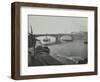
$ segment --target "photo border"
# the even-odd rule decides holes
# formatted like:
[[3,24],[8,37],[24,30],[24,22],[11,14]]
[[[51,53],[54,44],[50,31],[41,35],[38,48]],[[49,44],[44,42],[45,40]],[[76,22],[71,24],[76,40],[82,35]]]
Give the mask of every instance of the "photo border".
[[[15,2],[11,4],[11,78],[16,80],[29,79],[47,78],[62,77],[77,76],[92,75],[97,75],[97,57],[98,59],[97,54],[97,7],[85,6],[68,5],[55,4],[51,4],[37,3],[36,3],[20,2]],[[20,75],[20,8],[22,7],[35,7],[48,8],[63,9],[68,9],[83,10],[94,11],[94,52],[95,56],[94,58],[95,62],[94,60],[94,66],[95,64],[94,69],[95,69],[94,72],[83,72],[71,73],[67,73],[51,74],[35,75],[26,75],[24,76]]]

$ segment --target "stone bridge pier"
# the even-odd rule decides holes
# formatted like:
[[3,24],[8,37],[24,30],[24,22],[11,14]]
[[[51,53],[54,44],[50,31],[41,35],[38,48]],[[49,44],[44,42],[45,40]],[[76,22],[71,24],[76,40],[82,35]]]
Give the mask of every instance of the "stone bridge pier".
[[56,39],[55,43],[60,43],[61,39],[62,36],[60,35],[56,35],[55,38]]
[[66,36],[68,36],[72,38],[73,40],[73,36],[71,35],[62,35],[59,34],[54,36],[56,39],[56,43],[60,43],[61,39],[61,37]]

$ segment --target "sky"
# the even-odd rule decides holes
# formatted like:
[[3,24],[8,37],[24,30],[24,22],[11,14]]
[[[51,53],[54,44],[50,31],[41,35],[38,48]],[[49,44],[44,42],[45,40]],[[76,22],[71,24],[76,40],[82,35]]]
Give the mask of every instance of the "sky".
[[66,33],[64,34],[74,32],[86,31],[87,33],[88,25],[88,18],[84,17],[75,17],[61,16],[48,16],[44,15],[46,16],[40,15],[29,15],[28,18],[28,25],[29,33],[32,31],[30,30],[32,26],[33,32],[35,34],[53,34]]

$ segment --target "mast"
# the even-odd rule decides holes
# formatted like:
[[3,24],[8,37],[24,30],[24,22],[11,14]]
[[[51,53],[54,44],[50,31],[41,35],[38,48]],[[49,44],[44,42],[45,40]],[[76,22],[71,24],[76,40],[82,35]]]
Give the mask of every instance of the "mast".
[[33,30],[31,25],[31,34],[33,34]]

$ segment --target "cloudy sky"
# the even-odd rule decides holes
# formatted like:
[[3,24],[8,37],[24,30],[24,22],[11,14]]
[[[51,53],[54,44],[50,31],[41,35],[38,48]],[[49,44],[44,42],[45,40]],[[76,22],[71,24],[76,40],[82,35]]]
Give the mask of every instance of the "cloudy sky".
[[34,33],[35,34],[46,34],[46,33],[50,34],[55,33],[53,34],[64,33],[76,32],[83,31],[87,31],[88,23],[88,18],[84,17],[69,17],[65,16],[67,17],[63,16],[45,16],[33,15],[29,15],[28,18],[28,28],[30,33],[31,25]]

